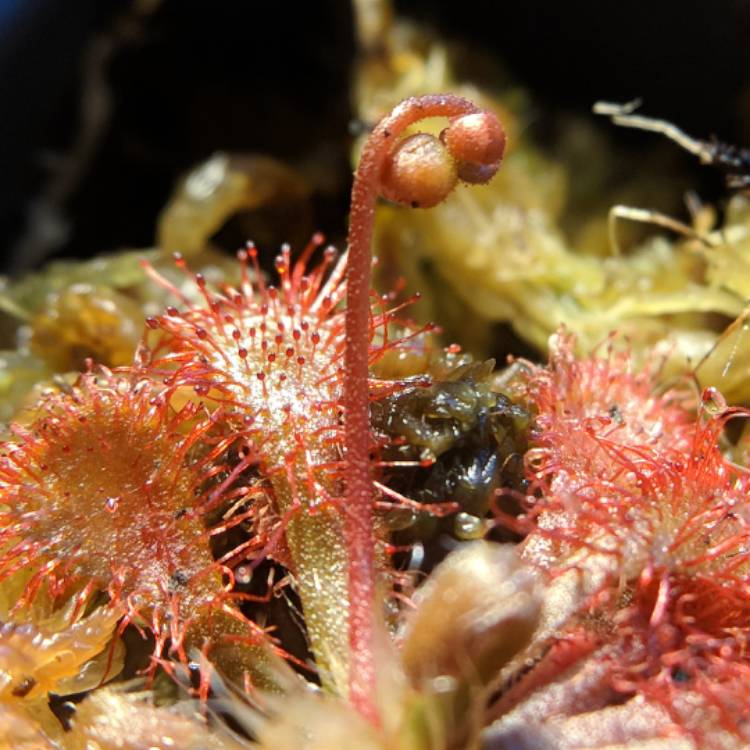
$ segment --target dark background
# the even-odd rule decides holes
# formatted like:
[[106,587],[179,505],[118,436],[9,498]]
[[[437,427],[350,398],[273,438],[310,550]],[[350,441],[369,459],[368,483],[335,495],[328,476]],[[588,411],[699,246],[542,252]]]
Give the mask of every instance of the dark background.
[[[316,223],[334,238],[344,235],[349,176],[349,77],[355,52],[351,12],[348,1],[265,3],[237,0],[162,0],[157,9],[138,18],[132,3],[113,0],[0,0],[0,234],[4,268],[18,271],[38,264],[42,255],[83,257],[113,248],[146,246],[153,242],[155,219],[177,178],[185,169],[220,149],[266,153],[291,163],[324,162],[330,178],[315,193]],[[442,35],[482,48],[505,61],[513,77],[531,90],[539,106],[533,133],[553,147],[550,125],[561,112],[587,113],[596,98],[624,101],[641,95],[647,114],[669,118],[694,135],[750,144],[750,0],[667,2],[509,2],[402,0],[396,10],[437,28]],[[43,195],[61,208],[61,223],[49,237],[29,243],[35,197]],[[82,95],[85,90],[106,97],[93,110],[109,112],[95,139],[81,143]],[[684,156],[703,197],[721,197],[722,182]],[[617,129],[616,140],[636,158],[647,135]],[[61,159],[76,145],[88,155],[79,171],[61,169]],[[91,70],[101,71],[104,85],[91,86]],[[615,130],[603,120],[598,127]]]

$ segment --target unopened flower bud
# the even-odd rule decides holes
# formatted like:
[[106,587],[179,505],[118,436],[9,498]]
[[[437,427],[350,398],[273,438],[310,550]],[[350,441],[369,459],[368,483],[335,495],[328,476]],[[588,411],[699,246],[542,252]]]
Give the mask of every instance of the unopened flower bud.
[[462,679],[480,679],[486,683],[506,663],[529,642],[538,622],[541,603],[541,587],[534,573],[518,556],[512,546],[479,541],[463,547],[446,558],[415,595],[416,608],[407,625],[402,650],[404,664],[410,678],[417,683],[441,675],[447,675]]
[[455,118],[441,135],[441,139],[446,145],[451,154],[457,161],[480,165],[499,164],[503,159],[506,142],[506,136],[504,130],[497,117],[492,112],[484,111]]
[[381,175],[381,192],[387,199],[414,207],[425,208],[432,207],[443,201],[455,186],[458,179],[456,163],[444,144],[434,136],[424,133],[418,133],[404,139],[396,145],[384,163]]

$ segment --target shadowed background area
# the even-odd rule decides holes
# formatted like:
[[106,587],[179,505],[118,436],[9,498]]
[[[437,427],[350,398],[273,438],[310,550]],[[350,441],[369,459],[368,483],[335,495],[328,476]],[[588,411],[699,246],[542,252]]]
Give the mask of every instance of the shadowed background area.
[[[88,255],[125,246],[146,246],[153,242],[155,218],[180,174],[218,149],[263,153],[286,161],[312,180],[315,223],[338,241],[344,234],[349,182],[350,72],[355,53],[352,11],[347,0],[291,4],[238,3],[231,0],[77,0],[6,0],[0,3],[0,224],[4,269],[16,272],[34,267],[47,257]],[[700,138],[715,134],[728,141],[750,144],[750,1],[615,4],[523,2],[401,0],[396,11],[437,29],[440,34],[505,62],[512,77],[531,91],[538,107],[531,126],[542,142],[554,143],[556,117],[565,112],[587,113],[595,99],[625,100],[641,95],[647,114],[669,118]],[[721,180],[684,156],[704,197],[721,196]],[[636,157],[649,134],[617,131],[617,140]]]

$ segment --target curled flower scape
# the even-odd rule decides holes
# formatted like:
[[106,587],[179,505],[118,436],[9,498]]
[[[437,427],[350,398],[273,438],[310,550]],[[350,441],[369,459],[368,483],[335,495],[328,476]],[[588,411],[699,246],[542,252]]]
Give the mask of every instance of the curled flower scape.
[[[375,204],[379,194],[417,208],[424,199],[428,207],[445,199],[455,186],[458,173],[463,169],[473,172],[467,182],[488,182],[500,166],[505,146],[505,133],[494,114],[482,111],[472,103],[453,94],[414,97],[403,101],[378,124],[364,145],[353,183],[348,241],[350,257],[347,274],[346,343],[344,364],[346,373],[343,398],[345,409],[345,446],[347,466],[347,486],[349,561],[349,587],[352,606],[349,631],[352,660],[350,667],[351,701],[372,721],[377,721],[377,679],[372,661],[374,620],[373,605],[376,590],[372,555],[372,488],[369,459],[369,398],[366,386],[368,375],[368,299],[370,286]],[[414,136],[398,141],[404,130],[422,119],[439,116],[452,118],[440,141],[433,140],[414,149],[410,144]]]
[[[67,601],[75,618],[104,599],[123,611],[117,633],[131,625],[154,642],[150,673],[173,657],[187,664],[192,651],[199,648],[230,679],[248,687],[276,689],[279,667],[270,678],[265,665],[280,650],[272,636],[242,613],[241,603],[262,598],[236,589],[235,571],[242,564],[245,578],[270,558],[288,569],[302,604],[306,633],[322,685],[351,704],[373,723],[378,723],[373,633],[383,624],[375,589],[388,587],[385,539],[374,523],[369,400],[399,387],[398,381],[370,385],[368,368],[391,350],[409,346],[422,332],[398,325],[397,310],[369,294],[373,202],[379,193],[415,206],[440,201],[461,179],[474,182],[488,181],[499,165],[505,144],[501,126],[467,101],[448,95],[408,100],[380,124],[367,145],[355,181],[349,251],[337,261],[334,249],[325,249],[321,263],[308,263],[322,241],[317,236],[294,265],[287,247],[276,260],[278,286],[266,285],[253,246],[240,253],[240,285],[211,291],[201,273],[192,277],[201,302],[194,302],[148,263],[145,270],[182,305],[147,319],[146,336],[133,364],[113,372],[91,366],[70,389],[44,395],[27,427],[16,426],[2,456],[2,553],[0,571],[18,597],[9,614],[29,611],[40,601],[54,610]],[[441,115],[451,118],[442,139],[412,153],[401,131],[422,118]],[[215,555],[215,540],[230,538],[238,531],[244,539]]]

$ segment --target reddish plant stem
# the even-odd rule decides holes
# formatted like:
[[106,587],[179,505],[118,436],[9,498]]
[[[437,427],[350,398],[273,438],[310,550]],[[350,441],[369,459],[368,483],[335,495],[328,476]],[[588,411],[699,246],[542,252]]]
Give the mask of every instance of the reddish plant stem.
[[481,112],[473,103],[456,96],[447,94],[416,97],[405,100],[378,124],[366,142],[355,175],[352,191],[348,246],[345,371],[344,391],[345,417],[345,443],[347,466],[347,544],[349,551],[349,632],[350,658],[349,701],[358,711],[373,723],[378,723],[377,680],[374,659],[374,634],[377,615],[373,511],[373,490],[370,466],[370,438],[368,360],[370,335],[369,298],[371,279],[373,224],[376,201],[380,191],[380,177],[384,162],[394,142],[407,127],[424,118],[441,116],[450,117]]

